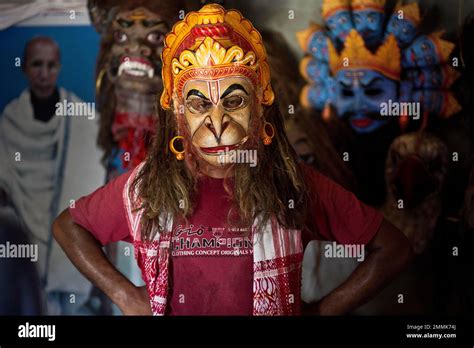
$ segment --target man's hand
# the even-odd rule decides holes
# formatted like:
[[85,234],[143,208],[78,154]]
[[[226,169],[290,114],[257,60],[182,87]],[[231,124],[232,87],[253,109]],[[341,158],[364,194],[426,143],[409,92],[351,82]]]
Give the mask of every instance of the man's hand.
[[152,315],[152,313],[149,300],[149,296],[145,285],[141,287],[135,287],[121,304],[117,304],[124,315]]
[[357,308],[376,296],[385,286],[389,282],[404,269],[413,257],[413,252],[408,240],[400,231],[389,222],[384,219],[377,233],[370,243],[366,246],[368,250],[368,256],[364,262],[360,264],[347,280],[341,285],[315,304],[312,304],[302,310],[304,314],[331,315],[342,315],[348,313]]

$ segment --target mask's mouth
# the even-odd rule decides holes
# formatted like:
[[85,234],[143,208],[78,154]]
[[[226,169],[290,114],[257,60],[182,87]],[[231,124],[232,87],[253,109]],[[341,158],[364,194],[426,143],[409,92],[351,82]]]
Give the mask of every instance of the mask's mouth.
[[200,147],[200,150],[204,153],[210,155],[221,155],[221,154],[236,150],[237,149],[248,140],[248,136],[246,137],[245,137],[239,142],[232,145],[225,145],[213,147]]
[[370,126],[374,123],[374,120],[371,119],[367,117],[363,118],[354,119],[350,121],[353,126],[357,128],[366,128]]
[[154,77],[154,68],[152,64],[146,59],[139,57],[122,56],[120,60],[120,64],[118,70],[117,76],[121,76],[123,74],[135,77],[147,77],[151,79]]

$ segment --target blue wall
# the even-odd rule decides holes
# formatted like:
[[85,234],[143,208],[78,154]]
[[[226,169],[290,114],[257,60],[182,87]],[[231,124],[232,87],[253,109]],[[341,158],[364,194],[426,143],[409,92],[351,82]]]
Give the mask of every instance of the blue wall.
[[12,27],[0,32],[0,112],[2,112],[7,103],[18,96],[27,85],[27,82],[20,67],[15,67],[15,57],[23,57],[23,52],[26,42],[35,36],[42,35],[51,37],[57,42],[61,50],[61,62],[62,66],[57,84],[73,92],[82,99],[89,102],[94,101],[94,83],[95,66],[99,45],[99,36],[92,26],[39,26],[37,27]]

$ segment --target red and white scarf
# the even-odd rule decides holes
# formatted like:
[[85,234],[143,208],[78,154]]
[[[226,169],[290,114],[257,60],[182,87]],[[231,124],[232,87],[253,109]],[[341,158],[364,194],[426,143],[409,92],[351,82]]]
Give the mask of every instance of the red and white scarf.
[[[301,274],[303,254],[301,231],[297,230],[286,230],[280,227],[275,218],[267,222],[266,226],[260,231],[256,231],[257,222],[252,228],[253,249],[253,315],[257,316],[286,315],[299,315],[301,311]],[[171,254],[171,239],[173,223],[171,217],[160,217],[160,224],[165,227],[163,233],[157,233],[152,241],[141,241],[141,219],[143,211],[134,209],[141,203],[137,192],[130,196],[130,187],[142,165],[138,165],[129,178],[123,192],[123,198],[127,216],[128,226],[132,236],[135,249],[135,255],[150,297],[151,308],[154,315],[165,315],[169,288],[169,265]]]

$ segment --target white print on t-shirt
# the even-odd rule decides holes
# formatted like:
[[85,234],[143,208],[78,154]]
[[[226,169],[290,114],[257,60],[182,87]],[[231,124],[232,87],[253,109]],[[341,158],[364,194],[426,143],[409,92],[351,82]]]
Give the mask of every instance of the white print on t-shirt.
[[172,256],[239,256],[252,254],[253,250],[253,242],[249,237],[241,235],[247,231],[245,229],[233,228],[228,228],[228,234],[224,235],[225,228],[212,228],[201,225],[195,227],[192,223],[189,227],[184,228],[180,225],[174,230],[172,240]]

